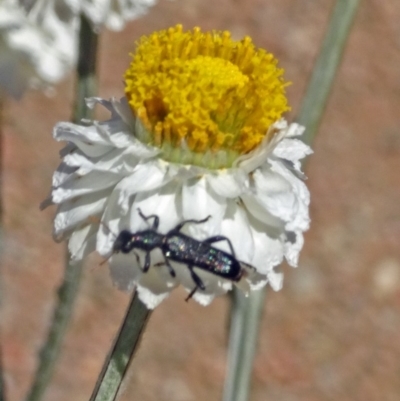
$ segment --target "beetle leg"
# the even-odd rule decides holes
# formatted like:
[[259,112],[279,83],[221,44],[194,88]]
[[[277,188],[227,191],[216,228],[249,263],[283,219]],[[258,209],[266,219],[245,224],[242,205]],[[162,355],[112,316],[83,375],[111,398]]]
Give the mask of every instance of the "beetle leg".
[[155,230],[157,230],[159,225],[159,217],[156,215],[145,216],[142,212],[140,208],[138,208],[138,211],[140,216],[143,220],[147,222],[149,219],[154,218],[154,221],[152,227]]
[[194,272],[193,268],[194,267],[189,265],[188,268],[190,270],[191,276],[195,284],[196,284],[194,288],[189,294],[187,298],[185,299],[186,303],[195,293],[198,289],[199,287],[201,290],[205,290],[206,288],[203,282],[199,276]]
[[168,269],[171,276],[175,278],[176,277],[176,273],[172,266],[171,265],[168,259],[166,257],[165,259],[165,263]]
[[211,215],[210,215],[205,218],[201,220],[197,220],[193,219],[186,220],[177,225],[174,229],[170,230],[172,231],[176,231],[179,232],[185,224],[190,223],[196,224],[200,224],[204,223],[210,219],[211,217]]
[[224,236],[214,236],[202,241],[205,243],[209,243],[209,244],[221,241],[227,241],[233,257],[235,257],[235,252],[234,250],[231,242],[230,239]]
[[205,290],[206,288],[203,282],[199,276],[195,273],[192,266],[188,266],[189,269],[191,273],[191,276],[197,287],[198,287],[202,290]]
[[174,269],[169,262],[168,258],[167,260],[166,258],[164,262],[159,262],[152,266],[156,267],[167,266],[169,271],[169,273],[171,276],[172,277],[176,277],[176,274]]
[[150,253],[148,252],[146,252],[145,259],[145,264],[142,270],[143,270],[144,274],[145,273],[149,270],[150,266]]
[[144,267],[141,267],[140,262],[140,258],[137,252],[133,251],[133,252],[135,256],[140,269],[141,269],[143,273],[145,273],[149,270],[150,266],[150,253],[148,252],[146,253],[145,258],[145,263]]
[[198,288],[198,286],[196,285],[193,290],[189,293],[185,300],[187,302],[191,299],[197,290]]
[[141,266],[140,262],[140,258],[137,252],[133,251],[134,256],[135,255],[137,263],[139,267],[143,272],[144,270]]
[[166,257],[164,262],[159,262],[153,265],[158,267],[163,266],[167,266],[168,269],[171,276],[175,278],[176,277],[176,273],[172,266],[170,264],[168,259]]

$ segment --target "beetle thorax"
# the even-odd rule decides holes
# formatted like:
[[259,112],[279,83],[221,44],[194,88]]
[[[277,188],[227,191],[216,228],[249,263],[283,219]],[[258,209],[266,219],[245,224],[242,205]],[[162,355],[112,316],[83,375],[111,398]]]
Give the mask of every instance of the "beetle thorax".
[[161,247],[163,243],[164,235],[160,234],[153,230],[146,230],[133,234],[132,239],[132,244],[133,248],[136,248],[145,250],[150,251],[156,248]]

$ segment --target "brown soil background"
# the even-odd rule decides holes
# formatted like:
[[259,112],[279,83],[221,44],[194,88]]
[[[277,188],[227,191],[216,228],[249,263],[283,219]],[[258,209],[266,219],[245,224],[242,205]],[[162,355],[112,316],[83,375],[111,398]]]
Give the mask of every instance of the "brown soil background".
[[[400,399],[400,104],[400,2],[391,0],[363,0],[360,6],[314,148],[315,152],[307,166],[308,183],[312,196],[311,212],[312,220],[298,270],[283,266],[285,281],[283,291],[267,294],[252,382],[251,401],[300,401],[396,401]],[[37,363],[37,354],[47,332],[63,270],[63,246],[53,242],[51,236],[53,210],[39,211],[38,205],[48,192],[52,173],[58,163],[58,144],[52,140],[51,131],[56,122],[70,118],[74,84],[73,76],[56,88],[57,94],[53,98],[31,91],[19,102],[10,101],[5,104],[4,145],[5,245],[2,274],[2,335],[5,376],[9,400],[22,400],[27,391]],[[286,70],[286,78],[293,82],[288,94],[293,108],[289,121],[295,116],[311,72],[334,2],[330,0],[184,0],[164,1],[151,10],[145,18],[131,22],[122,33],[103,32],[100,45],[99,94],[103,97],[122,96],[122,75],[129,62],[129,54],[138,36],[179,23],[188,28],[197,25],[205,29],[229,29],[237,39],[250,34],[257,45],[275,53]],[[132,365],[121,395],[120,400],[163,401],[217,400],[221,398],[226,365],[228,298],[219,298],[206,308],[183,301],[184,292],[178,289],[153,313],[136,359]],[[72,320],[54,376],[45,397],[46,401],[88,400],[105,357],[123,316],[129,297],[112,286],[106,269],[89,269],[100,260],[94,256],[88,263]]]

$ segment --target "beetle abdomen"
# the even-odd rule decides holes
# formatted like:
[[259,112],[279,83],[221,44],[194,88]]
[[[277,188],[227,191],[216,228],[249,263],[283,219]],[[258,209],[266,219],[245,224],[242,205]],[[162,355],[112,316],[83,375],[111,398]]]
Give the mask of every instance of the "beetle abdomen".
[[167,248],[166,255],[169,259],[196,267],[197,267],[227,279],[236,281],[240,279],[241,275],[241,267],[237,260],[231,255],[214,247],[209,244],[195,240],[188,236],[182,234],[169,236],[166,242]]

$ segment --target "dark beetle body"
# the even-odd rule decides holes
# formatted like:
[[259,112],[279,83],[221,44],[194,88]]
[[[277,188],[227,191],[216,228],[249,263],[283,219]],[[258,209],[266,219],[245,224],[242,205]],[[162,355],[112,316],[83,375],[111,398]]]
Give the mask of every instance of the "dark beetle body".
[[[188,220],[184,221],[165,234],[158,233],[159,217],[155,215],[145,217],[139,209],[139,214],[146,221],[154,217],[153,228],[133,233],[127,230],[121,231],[115,241],[113,248],[114,252],[130,253],[136,249],[145,251],[145,264],[142,271],[147,272],[150,267],[150,252],[158,247],[164,256],[165,260],[165,264],[174,278],[176,274],[169,261],[186,264],[196,285],[188,297],[187,300],[195,293],[198,288],[205,289],[205,285],[200,278],[193,270],[194,267],[198,268],[221,277],[235,282],[241,279],[243,272],[240,262],[236,259],[233,248],[229,239],[222,236],[217,236],[209,238],[204,241],[199,241],[187,235],[180,232],[183,226],[188,223],[199,224],[206,222],[210,216],[202,220]],[[231,250],[231,254],[214,247],[210,244],[220,241],[227,241]],[[139,263],[139,256],[135,253],[136,257]]]
[[182,233],[175,233],[172,231],[166,235],[166,241],[163,247],[164,255],[173,261],[185,263],[202,269],[224,278],[235,281],[239,281],[242,273],[241,266],[234,256],[216,248],[211,246],[210,243],[198,241]]

